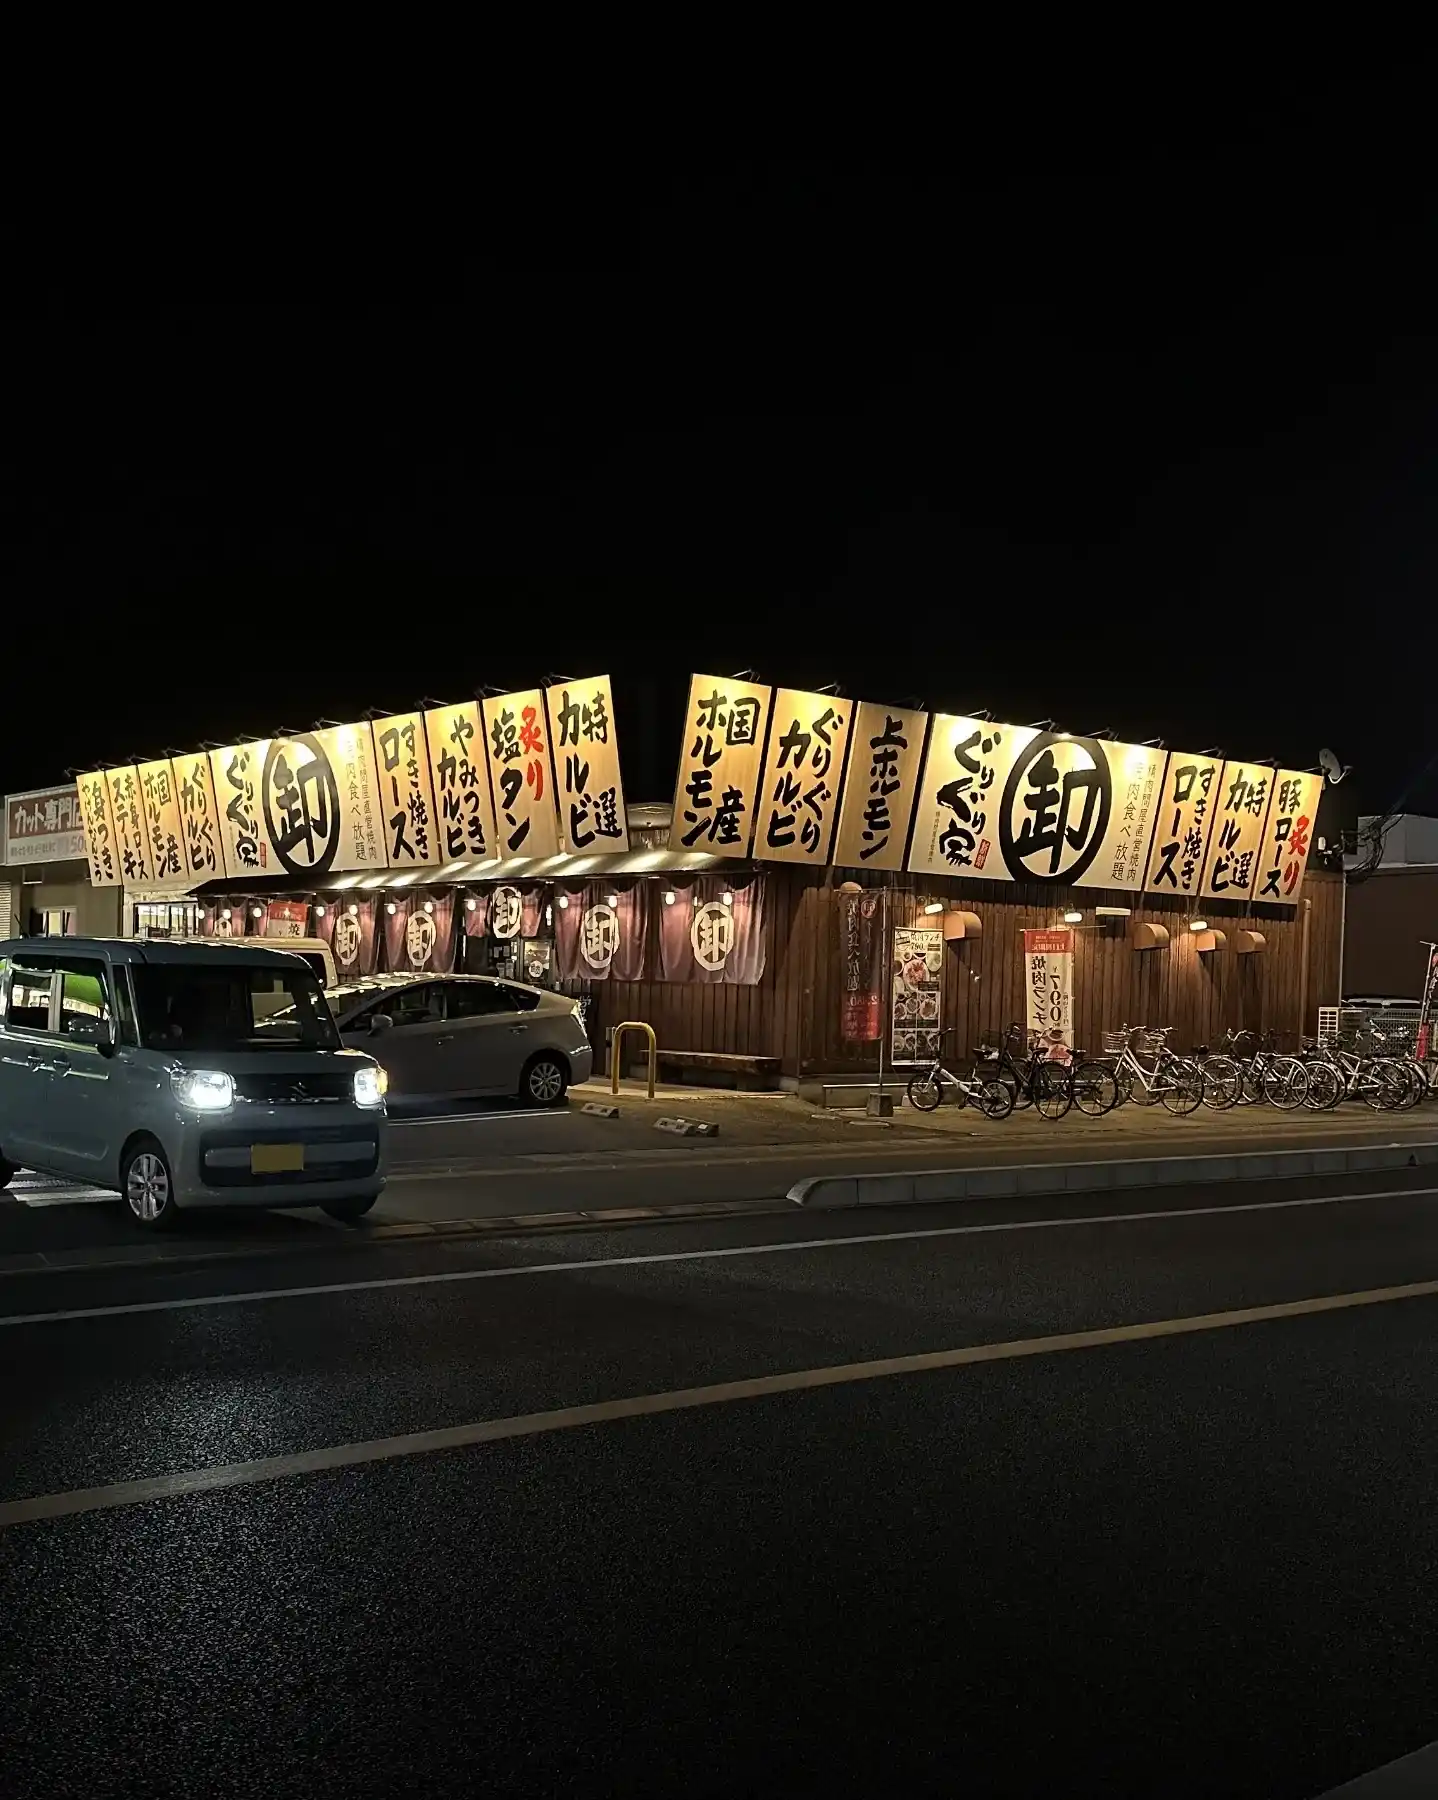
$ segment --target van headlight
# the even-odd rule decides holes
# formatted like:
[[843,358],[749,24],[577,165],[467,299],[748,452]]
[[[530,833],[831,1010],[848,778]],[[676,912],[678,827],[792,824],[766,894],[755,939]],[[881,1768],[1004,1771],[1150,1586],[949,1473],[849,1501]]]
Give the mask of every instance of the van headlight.
[[190,1070],[176,1069],[171,1072],[172,1092],[180,1104],[192,1110],[203,1112],[214,1112],[228,1109],[234,1101],[234,1083],[232,1077],[224,1071],[200,1069]]
[[387,1072],[380,1066],[363,1066],[355,1072],[353,1086],[355,1104],[359,1106],[371,1108],[383,1106],[388,1084]]

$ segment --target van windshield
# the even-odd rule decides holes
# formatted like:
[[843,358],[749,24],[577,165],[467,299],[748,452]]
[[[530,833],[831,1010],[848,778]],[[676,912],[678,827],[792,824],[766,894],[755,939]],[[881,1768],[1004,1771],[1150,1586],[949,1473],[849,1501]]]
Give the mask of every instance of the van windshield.
[[132,964],[141,1042],[148,1048],[211,1052],[229,1050],[266,1051],[299,1047],[339,1049],[340,1040],[319,985],[308,970],[245,966],[224,967],[175,964]]

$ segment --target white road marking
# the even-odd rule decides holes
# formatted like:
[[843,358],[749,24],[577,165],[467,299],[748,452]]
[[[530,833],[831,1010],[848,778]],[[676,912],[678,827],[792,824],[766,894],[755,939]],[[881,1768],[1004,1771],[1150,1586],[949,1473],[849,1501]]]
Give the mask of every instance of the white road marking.
[[524,1119],[562,1118],[569,1116],[564,1109],[521,1108],[488,1112],[476,1112],[443,1116],[425,1116],[410,1118],[391,1116],[387,1119],[389,1130],[461,1124],[480,1121]]
[[600,1402],[419,1432],[0,1503],[0,1527],[127,1506],[151,1500],[256,1484],[298,1474],[314,1473],[586,1426],[885,1378],[1231,1328],[1438,1295],[1438,1279],[1409,1284],[1329,1295],[1212,1313],[820,1367]]
[[456,1270],[354,1281],[224,1293],[0,1317],[0,1327],[35,1325],[311,1297],[545,1275],[764,1256],[878,1244],[1102,1225],[1150,1222],[1327,1206],[1395,1198],[1422,1198],[1438,1193],[1436,1188],[1416,1188],[1155,1211],[1114,1213],[1068,1218],[1061,1217],[860,1234],[703,1249],[557,1261],[522,1266]]
[[84,1188],[16,1190],[13,1197],[21,1204],[31,1208],[80,1204],[112,1204],[121,1197],[112,1191]]

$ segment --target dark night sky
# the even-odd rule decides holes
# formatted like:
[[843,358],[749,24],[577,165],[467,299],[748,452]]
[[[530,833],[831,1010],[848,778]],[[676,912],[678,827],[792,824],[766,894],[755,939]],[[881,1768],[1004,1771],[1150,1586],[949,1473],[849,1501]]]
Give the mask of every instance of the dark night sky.
[[613,670],[630,797],[668,797],[686,672],[755,666],[769,679],[1009,716],[1310,764],[1324,742],[1358,765],[1350,796],[1385,803],[1428,755],[1427,641],[1433,609],[1438,418],[1429,162],[1383,132],[1384,93],[1376,89],[1167,116],[1053,112],[1007,134],[816,140],[803,159],[770,162],[559,145],[521,166],[483,156],[424,198],[326,178],[208,189],[203,208],[172,192],[138,214],[101,191],[62,235],[38,213],[15,224],[16,271],[0,299],[8,353],[3,513],[6,609],[55,649],[59,707],[42,682],[7,677],[4,789],[38,785],[74,766],[567,673]]

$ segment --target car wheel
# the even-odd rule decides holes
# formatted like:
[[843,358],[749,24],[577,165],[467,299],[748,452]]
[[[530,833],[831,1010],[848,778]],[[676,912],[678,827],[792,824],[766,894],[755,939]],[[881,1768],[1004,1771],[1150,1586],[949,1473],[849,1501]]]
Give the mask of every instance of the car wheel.
[[170,1229],[177,1222],[178,1210],[174,1197],[174,1187],[170,1166],[162,1148],[154,1138],[142,1138],[130,1147],[123,1160],[120,1175],[121,1190],[132,1220],[146,1230]]
[[372,1194],[367,1196],[334,1200],[323,1205],[322,1210],[331,1217],[342,1222],[355,1222],[370,1211],[376,1203],[378,1195]]
[[555,1056],[542,1054],[532,1059],[526,1066],[522,1077],[519,1097],[527,1105],[534,1107],[554,1107],[563,1101],[568,1081],[568,1070]]

